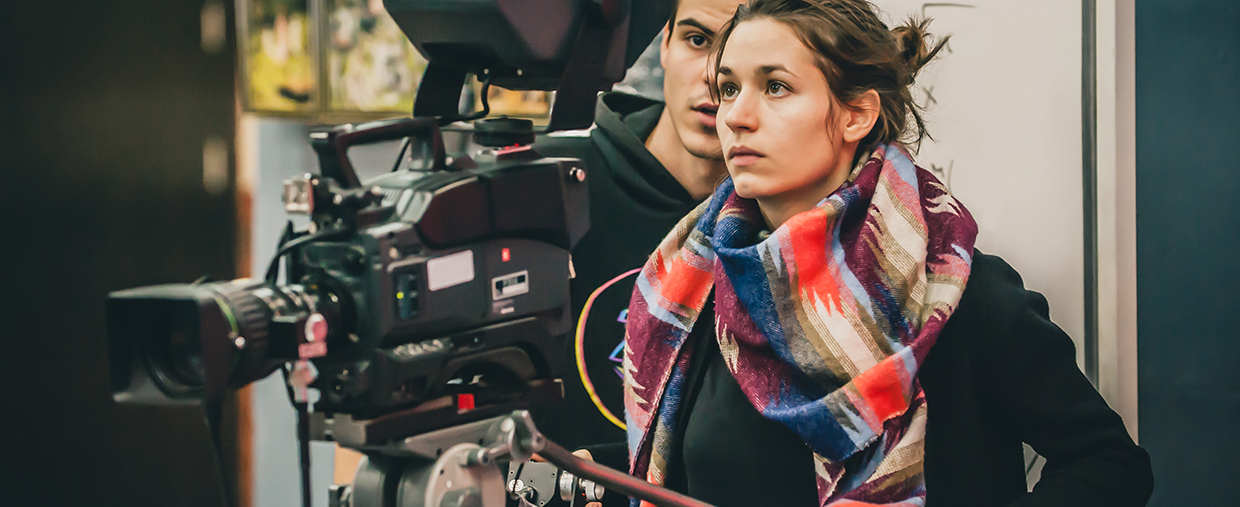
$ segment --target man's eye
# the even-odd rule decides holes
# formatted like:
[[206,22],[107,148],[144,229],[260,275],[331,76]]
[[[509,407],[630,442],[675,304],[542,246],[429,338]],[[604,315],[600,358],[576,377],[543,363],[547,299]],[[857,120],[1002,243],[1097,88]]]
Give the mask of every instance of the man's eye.
[[693,47],[698,48],[704,47],[707,43],[707,39],[703,35],[697,34],[693,34],[686,37],[686,41]]

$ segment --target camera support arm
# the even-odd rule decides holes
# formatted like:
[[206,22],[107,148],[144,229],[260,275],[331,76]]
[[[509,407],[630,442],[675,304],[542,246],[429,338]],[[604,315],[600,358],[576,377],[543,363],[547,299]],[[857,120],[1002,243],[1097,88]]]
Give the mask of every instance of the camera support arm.
[[[458,507],[462,505],[493,507],[502,503],[503,480],[498,468],[500,462],[525,463],[536,453],[568,474],[591,481],[614,491],[664,507],[712,507],[707,504],[594,462],[582,459],[548,439],[536,429],[528,411],[517,410],[508,414],[418,435],[379,446],[357,445],[357,441],[351,442],[347,430],[335,435],[338,442],[368,454],[347,493],[335,489],[333,505],[356,507]],[[384,493],[387,475],[400,474],[400,491],[394,499]],[[344,426],[335,429],[339,432],[348,428],[348,416],[336,415],[343,418]],[[338,499],[346,495],[351,499],[347,503]],[[409,466],[398,465],[402,460],[408,460]],[[514,490],[510,494],[523,494]]]
[[584,478],[626,495],[643,500],[662,507],[711,507],[709,504],[652,484],[638,478],[592,461],[581,459],[562,447],[546,438],[535,428],[527,411],[515,411],[509,417],[514,423],[514,433],[522,437],[512,439],[515,445],[514,460],[518,457],[536,452],[543,458],[578,477]]

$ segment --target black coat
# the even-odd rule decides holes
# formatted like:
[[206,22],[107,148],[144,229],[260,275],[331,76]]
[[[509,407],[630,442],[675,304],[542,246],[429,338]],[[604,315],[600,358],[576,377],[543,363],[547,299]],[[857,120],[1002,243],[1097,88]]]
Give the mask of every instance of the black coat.
[[[1111,409],[1077,366],[1074,342],[1050,320],[1047,301],[1041,294],[1025,289],[1017,272],[999,257],[976,253],[972,271],[961,302],[920,369],[919,377],[927,398],[926,473],[928,507],[969,505],[1050,506],[1144,506],[1152,491],[1153,477],[1148,454],[1132,441],[1119,415]],[[1027,443],[1047,460],[1033,493],[1026,493],[1022,442]]]
[[[1153,479],[1148,454],[1132,441],[1123,424],[1077,367],[1074,344],[1069,337],[1049,320],[1045,297],[1024,289],[1019,275],[1001,259],[977,252],[963,298],[920,369],[919,376],[928,402],[925,468],[928,507],[989,506],[1142,506],[1152,493]],[[816,497],[811,451],[787,428],[763,417],[746,398],[709,343],[692,363],[683,390],[686,410],[682,410],[669,459],[668,487],[721,506],[764,505],[812,505]],[[1027,491],[1022,441],[1029,444],[1047,460],[1040,479],[1031,493]],[[593,447],[597,460],[622,470],[628,464],[624,445]],[[696,326],[689,339],[710,339],[709,326]],[[605,501],[607,507],[624,504],[622,496]]]

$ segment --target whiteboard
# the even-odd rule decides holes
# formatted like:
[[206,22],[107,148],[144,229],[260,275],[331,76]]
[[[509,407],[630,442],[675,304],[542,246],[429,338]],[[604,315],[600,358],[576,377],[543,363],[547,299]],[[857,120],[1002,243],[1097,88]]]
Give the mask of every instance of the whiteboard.
[[939,58],[926,67],[915,82],[914,97],[927,108],[927,127],[935,141],[926,141],[915,158],[919,165],[937,174],[973,214],[979,225],[978,249],[1002,257],[1021,274],[1027,288],[1043,293],[1049,299],[1052,320],[1070,335],[1077,344],[1078,363],[1082,363],[1085,334],[1085,257],[1082,170],[1082,9],[1080,1],[1050,0],[1023,2],[1008,0],[977,0],[954,3],[930,3],[899,0],[877,0],[890,27],[912,14],[931,17],[930,34],[952,36]]

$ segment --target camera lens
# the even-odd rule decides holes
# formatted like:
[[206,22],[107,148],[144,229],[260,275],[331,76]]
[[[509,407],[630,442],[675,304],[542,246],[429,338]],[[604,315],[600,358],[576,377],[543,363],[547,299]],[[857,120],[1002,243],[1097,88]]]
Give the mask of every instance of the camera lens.
[[161,331],[147,336],[146,353],[150,374],[162,388],[171,395],[187,395],[205,387],[205,364],[198,329],[198,318],[192,307],[171,303],[166,306],[163,312],[163,319]]
[[188,386],[200,386],[205,384],[205,367],[200,340],[192,327],[185,325],[184,315],[179,315],[179,320],[175,314],[173,321],[170,325],[169,336],[165,351],[164,363],[168,368],[168,373],[178,381]]

